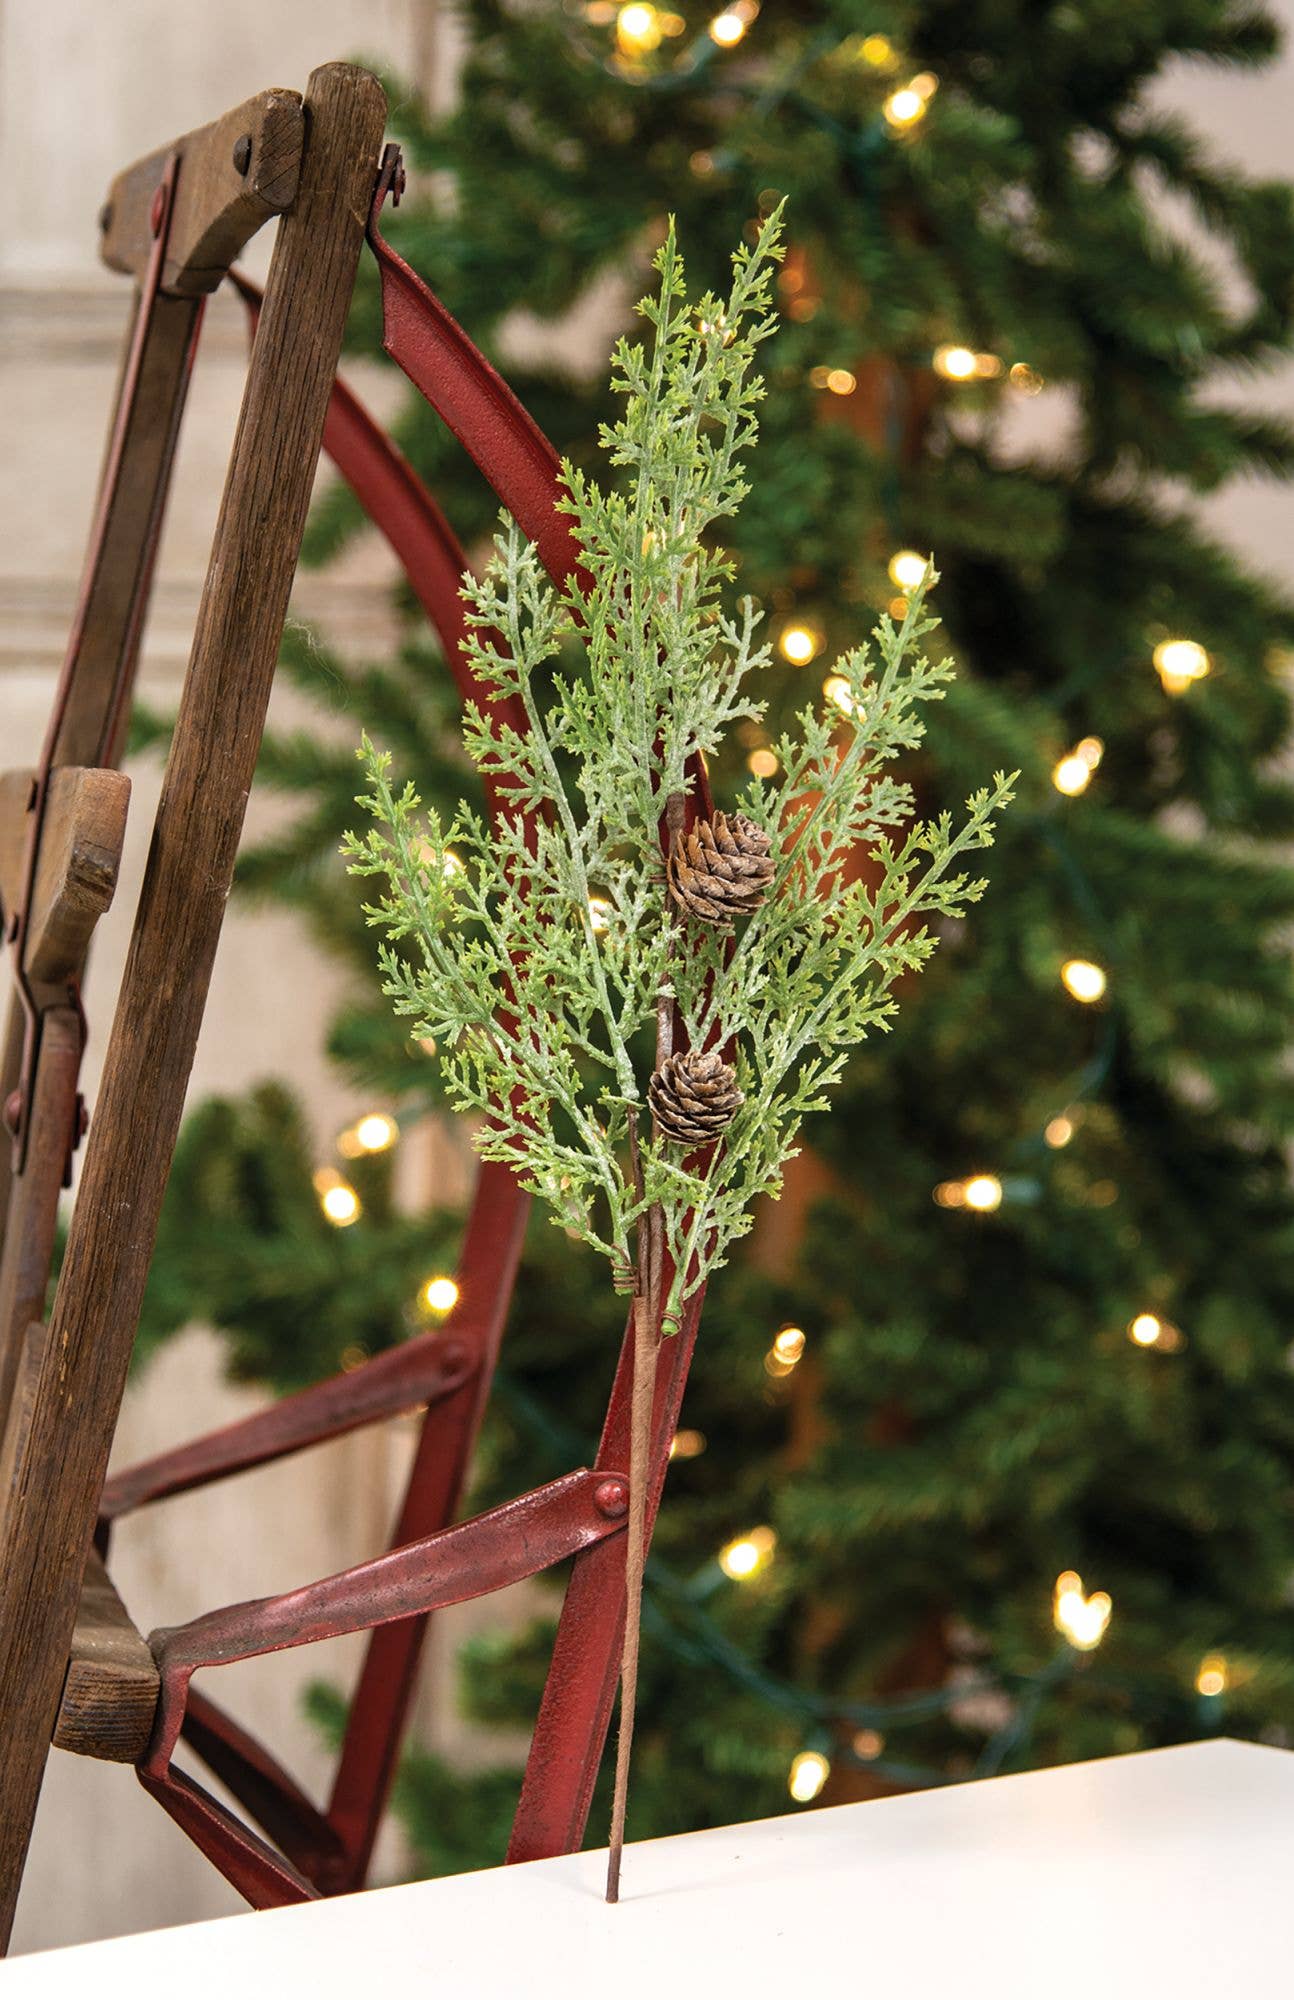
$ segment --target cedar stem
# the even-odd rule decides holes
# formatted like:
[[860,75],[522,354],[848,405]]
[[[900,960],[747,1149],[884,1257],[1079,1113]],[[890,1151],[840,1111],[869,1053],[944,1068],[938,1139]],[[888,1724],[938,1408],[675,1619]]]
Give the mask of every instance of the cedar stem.
[[629,1500],[627,1531],[625,1627],[621,1671],[621,1701],[606,1893],[607,1902],[618,1902],[630,1762],[635,1718],[643,1576],[646,1550],[647,1494],[650,1475],[650,1448],[656,1366],[660,1338],[651,1301],[642,1293],[635,1295]]
[[[663,1336],[662,1291],[665,1227],[658,1204],[637,1223],[638,1270],[633,1313],[633,1361],[630,1421],[629,1511],[627,1524],[625,1621],[621,1666],[621,1698],[606,1893],[609,1904],[618,1900],[636,1700],[640,1639],[642,1585],[646,1553],[651,1438],[658,1354]],[[666,989],[658,996],[656,1068],[673,1052],[675,1010],[666,966]],[[684,820],[685,796],[678,791],[668,797],[663,818],[667,854]],[[644,1194],[637,1141],[636,1112],[629,1112],[631,1169],[638,1199]],[[673,931],[667,905],[666,924]]]

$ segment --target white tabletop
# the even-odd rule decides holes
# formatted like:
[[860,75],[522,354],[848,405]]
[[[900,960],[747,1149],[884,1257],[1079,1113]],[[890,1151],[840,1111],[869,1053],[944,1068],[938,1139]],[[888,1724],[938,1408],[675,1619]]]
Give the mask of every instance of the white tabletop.
[[620,1906],[601,1902],[604,1856],[594,1852],[17,1958],[0,1975],[5,2000],[176,1990],[186,2000],[279,1993],[354,2000],[585,2000],[693,2000],[824,2000],[836,1994],[907,2000],[1258,2000],[1288,1993],[1294,1983],[1294,1753],[1221,1740],[642,1843],[626,1851]]

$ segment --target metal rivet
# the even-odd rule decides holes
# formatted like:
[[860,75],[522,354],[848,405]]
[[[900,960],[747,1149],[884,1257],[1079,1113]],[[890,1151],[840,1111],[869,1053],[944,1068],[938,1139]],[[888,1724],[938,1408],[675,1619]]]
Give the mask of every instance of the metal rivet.
[[252,153],[252,139],[250,135],[245,134],[236,141],[233,151],[232,159],[235,170],[241,175],[246,175],[250,165]]
[[627,1512],[629,1503],[628,1487],[625,1481],[619,1478],[610,1478],[601,1481],[594,1491],[593,1498],[598,1511],[608,1518],[619,1518]]
[[439,1344],[439,1355],[442,1367],[448,1371],[454,1371],[465,1366],[468,1359],[467,1349],[461,1342],[449,1341]]
[[21,1089],[15,1089],[6,1100],[4,1107],[4,1124],[12,1134],[17,1134],[20,1124],[23,1106],[23,1094]]

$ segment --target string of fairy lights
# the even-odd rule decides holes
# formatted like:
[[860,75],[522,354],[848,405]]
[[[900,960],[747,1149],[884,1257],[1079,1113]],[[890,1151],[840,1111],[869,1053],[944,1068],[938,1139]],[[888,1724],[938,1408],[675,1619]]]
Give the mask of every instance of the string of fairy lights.
[[[818,1798],[840,1758],[899,1781],[943,1783],[946,1774],[894,1762],[885,1730],[946,1711],[968,1696],[965,1683],[889,1700],[853,1703],[812,1695],[749,1661],[705,1612],[702,1600],[716,1582],[752,1589],[778,1560],[778,1536],[763,1522],[727,1540],[697,1582],[682,1584],[656,1556],[649,1567],[660,1598],[687,1606],[686,1632],[674,1640],[810,1725],[810,1741],[794,1755],[785,1778],[790,1799],[804,1805]],[[567,0],[588,25],[612,30],[607,64],[635,83],[655,83],[662,55],[684,72],[739,47],[758,21],[760,0],[737,0],[709,17],[701,33],[692,35],[682,13],[633,0]],[[986,1746],[976,1770],[996,1770],[1030,1727],[1045,1694],[1102,1644],[1115,1609],[1108,1591],[1086,1591],[1080,1574],[1069,1569],[1056,1577],[1051,1593],[1051,1621],[1062,1642],[1059,1655],[1035,1676],[997,1676],[980,1686],[1015,1696],[1011,1715]],[[927,70],[905,75],[902,55],[888,36],[875,33],[848,37],[833,53],[888,82],[879,110],[885,132],[902,144],[916,139],[935,102],[940,80]],[[928,365],[952,389],[997,382],[1028,398],[1042,393],[1046,380],[1032,364],[951,340],[934,347]],[[1148,639],[1149,661],[1167,697],[1181,698],[1213,670],[1210,652],[1195,638],[1162,631]],[[1008,1182],[992,1171],[980,1170],[936,1185],[932,1199],[941,1208],[989,1217],[1009,1198]],[[1050,775],[1055,791],[1068,801],[1082,797],[1096,778],[1105,751],[1101,738],[1086,735],[1058,758]],[[368,1111],[336,1138],[336,1153],[343,1162],[387,1151],[400,1140],[399,1121],[387,1111]],[[361,1195],[339,1167],[326,1163],[313,1176],[321,1212],[331,1226],[349,1229],[363,1217]],[[1110,971],[1091,959],[1072,955],[1057,966],[1058,983],[1075,1005],[1098,1008],[1110,992]],[[795,669],[809,669],[826,647],[826,636],[808,615],[785,614],[775,639],[782,660]],[[1070,1102],[1048,1119],[1040,1136],[1045,1148],[1059,1150],[1073,1141],[1082,1118],[1082,1094],[1092,1092],[1109,1065],[1108,1042]],[[786,1323],[768,1334],[761,1367],[772,1385],[787,1382],[810,1347],[804,1328]],[[915,549],[899,548],[887,563],[891,615],[901,618],[928,576],[928,559]],[[419,1285],[416,1304],[422,1323],[448,1323],[461,1297],[457,1279],[437,1270]],[[1180,1328],[1158,1313],[1143,1309],[1129,1319],[1126,1337],[1138,1348],[1174,1353],[1185,1344]],[[1211,1651],[1200,1662],[1193,1682],[1208,1723],[1234,1679],[1226,1657]],[[780,279],[787,316],[801,324],[812,319],[819,303],[801,264],[789,258]],[[828,396],[845,399],[858,391],[858,375],[840,363],[822,362],[807,371],[810,387]],[[513,1398],[567,1455],[580,1441],[558,1436],[552,1420],[512,1383]],[[708,1447],[702,1431],[680,1428],[671,1444],[670,1459],[697,1459]],[[772,778],[779,768],[776,750],[763,741],[750,748],[746,766],[756,778]],[[828,673],[822,684],[826,698],[848,714],[853,700],[845,677]],[[604,933],[616,916],[606,899],[592,898],[593,928]],[[700,153],[690,163],[699,176],[715,171],[712,155]],[[764,213],[776,196],[771,189],[760,201]],[[461,865],[447,853],[445,867]]]

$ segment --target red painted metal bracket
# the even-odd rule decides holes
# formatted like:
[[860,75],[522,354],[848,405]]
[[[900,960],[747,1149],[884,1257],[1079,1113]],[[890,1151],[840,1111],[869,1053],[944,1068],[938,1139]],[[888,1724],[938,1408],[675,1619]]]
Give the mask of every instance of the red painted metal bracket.
[[146,1759],[152,1769],[164,1750],[168,1755],[178,1737],[182,1692],[195,1671],[330,1639],[486,1595],[538,1573],[623,1528],[628,1496],[627,1477],[595,1467],[576,1471],[469,1520],[298,1589],[204,1613],[180,1626],[155,1630],[149,1642],[161,1672],[163,1688],[154,1738]]
[[[626,1572],[623,1551],[618,1543],[592,1546],[577,1558],[568,1583],[507,1855],[511,1863],[572,1852],[581,1846],[616,1696],[626,1602]],[[653,1416],[646,1536],[649,1542],[662,1493],[705,1296],[701,1290],[686,1304],[678,1332],[661,1342]],[[597,1457],[597,1467],[628,1463],[633,1365],[633,1320],[631,1311]]]
[[506,1167],[486,1162],[479,1171],[476,1193],[457,1268],[458,1299],[444,1326],[373,1357],[352,1371],[307,1388],[243,1420],[115,1475],[106,1483],[100,1517],[109,1522],[152,1502],[213,1482],[423,1404],[435,1407],[475,1380],[483,1402],[498,1349],[524,1235],[529,1200]]
[[414,1617],[504,1588],[622,1532],[628,1510],[628,1485],[625,1476],[602,1468],[579,1471],[469,1521],[297,1591],[226,1608],[150,1636],[162,1683],[153,1739],[140,1769],[141,1780],[236,1886],[259,1906],[306,1899],[319,1891],[301,1870],[268,1847],[171,1761],[183,1731],[218,1770],[232,1745],[224,1774],[236,1777],[243,1802],[314,1865],[332,1860],[334,1874],[344,1871],[344,1858],[319,1851],[326,1842],[312,1809],[268,1756],[232,1724],[207,1705],[188,1729],[191,1677],[198,1670]]
[[346,1869],[346,1849],[328,1821],[269,1750],[200,1690],[190,1684],[181,1735],[223,1785],[238,1801],[286,1859],[315,1885],[323,1889]]
[[365,1361],[359,1368],[295,1393],[249,1417],[114,1475],[105,1485],[100,1520],[113,1521],[153,1502],[196,1489],[416,1407],[442,1402],[480,1370],[479,1340],[464,1340],[461,1328],[425,1334]]
[[389,194],[397,202],[405,181],[399,147],[387,145],[376,184],[368,225],[368,241],[380,268],[385,348],[466,449],[530,541],[534,542],[546,572],[560,589],[572,576],[581,584],[587,581],[569,515],[557,510],[563,495],[559,462],[552,445],[496,370],[489,364],[428,287],[381,235],[380,216]]

